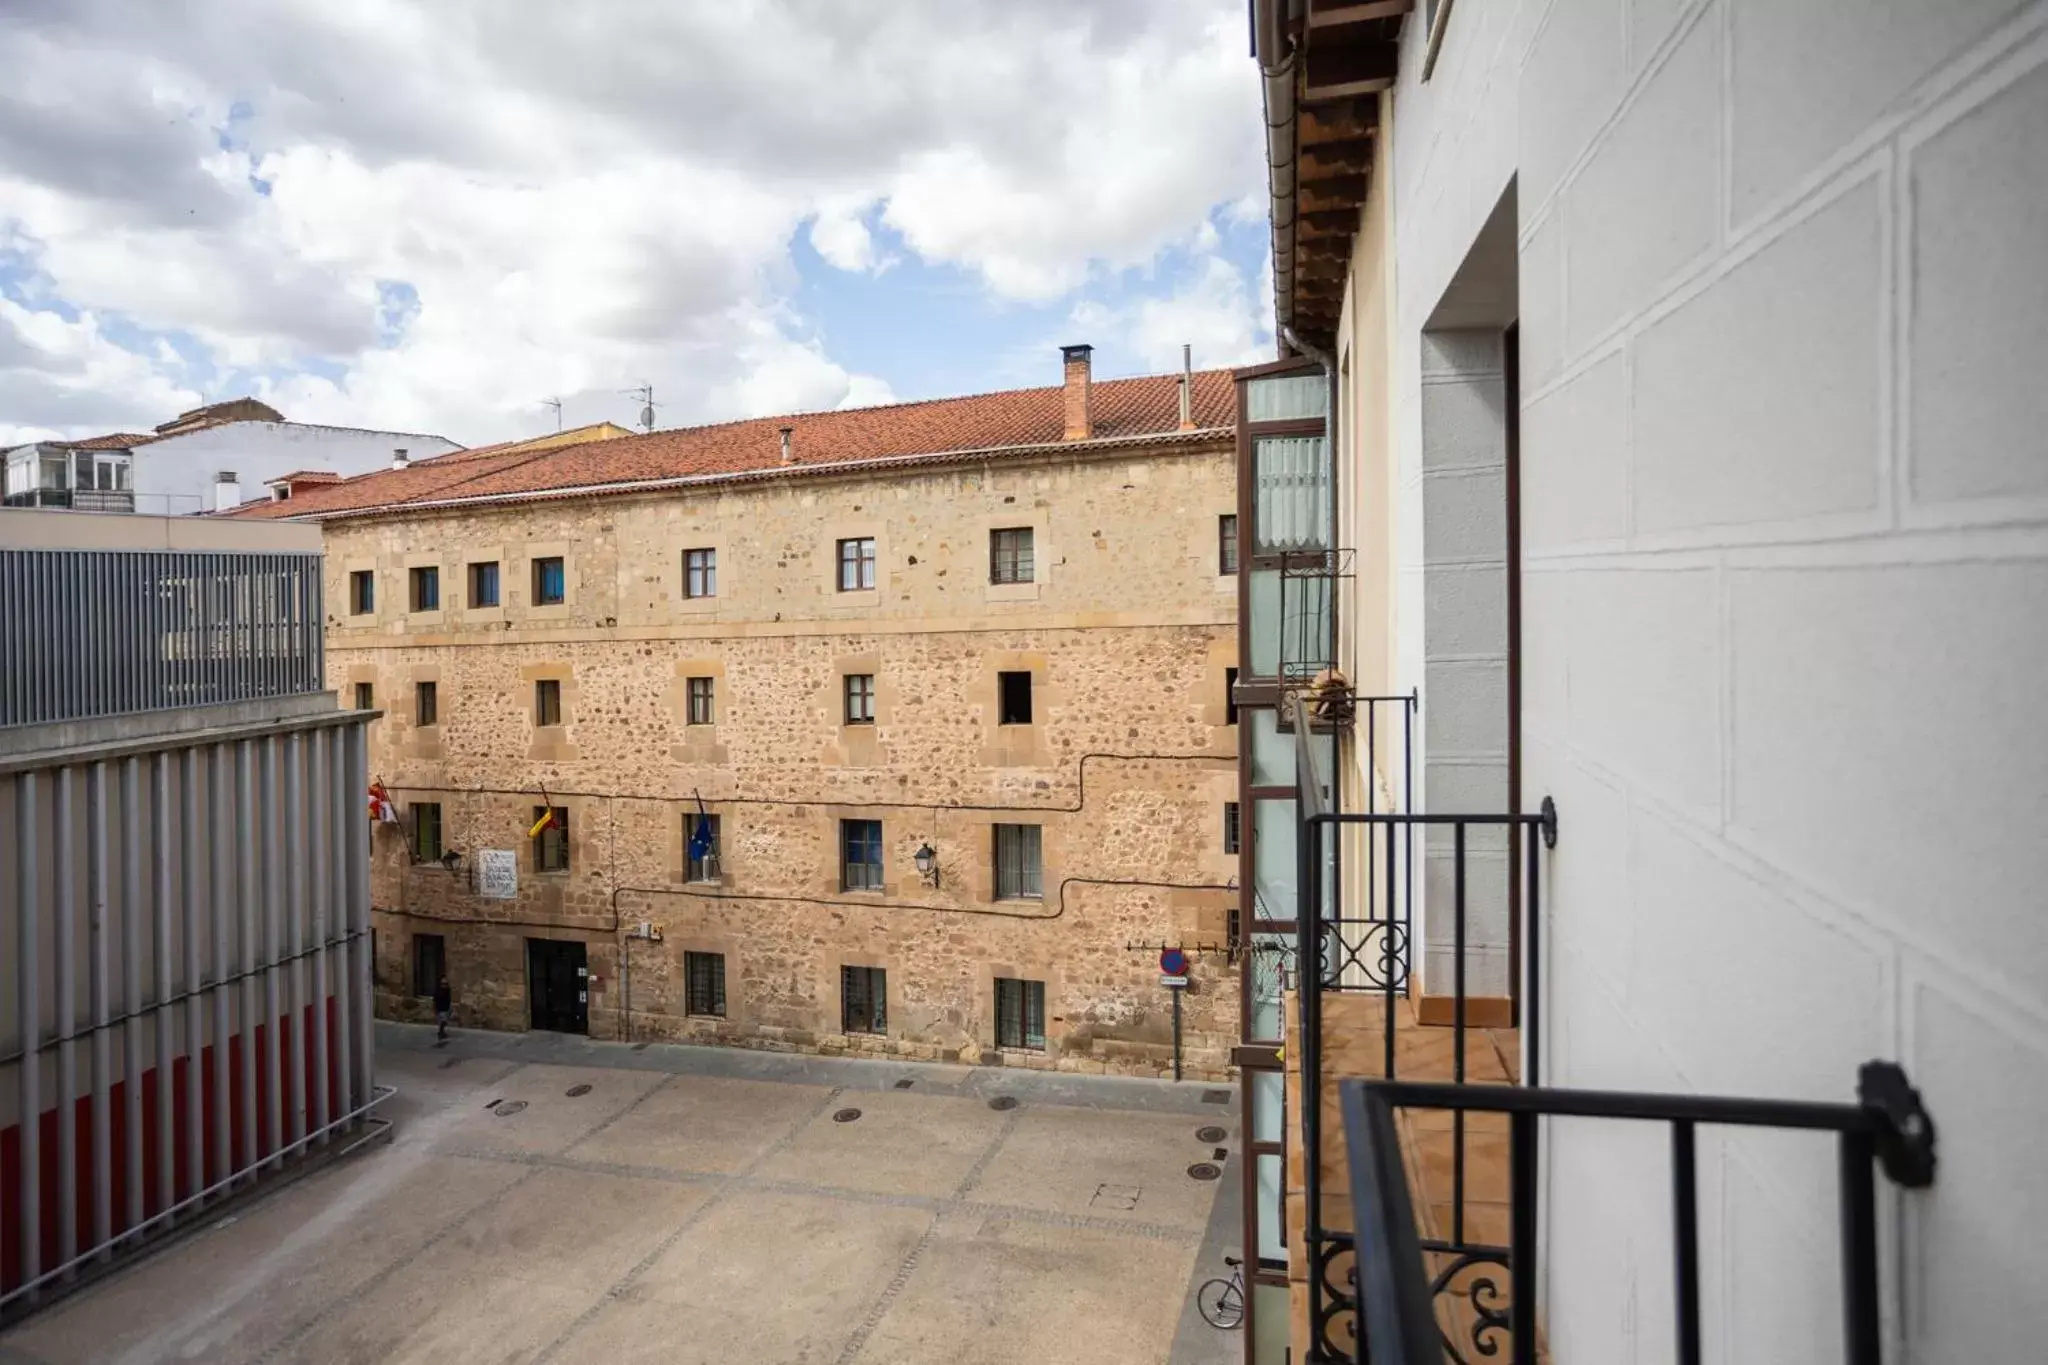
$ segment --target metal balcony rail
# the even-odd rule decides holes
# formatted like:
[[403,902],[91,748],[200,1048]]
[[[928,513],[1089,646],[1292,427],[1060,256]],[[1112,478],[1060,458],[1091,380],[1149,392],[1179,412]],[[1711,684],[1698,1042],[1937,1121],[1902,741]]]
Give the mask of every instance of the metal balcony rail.
[[76,511],[130,513],[136,509],[136,497],[131,489],[32,489],[8,495],[2,501],[6,507],[63,509]]
[[[1417,941],[1415,868],[1432,856],[1431,839],[1437,863],[1449,855],[1448,904],[1424,900],[1425,917],[1440,925],[1448,918],[1450,1086],[1501,1090],[1503,1080],[1531,1086],[1537,1081],[1541,1039],[1541,851],[1556,844],[1557,812],[1548,797],[1536,813],[1421,814],[1413,812],[1412,729],[1416,698],[1365,698],[1368,762],[1377,765],[1378,705],[1402,704],[1402,813],[1381,812],[1370,781],[1365,812],[1334,810],[1305,711],[1297,704],[1296,748],[1301,818],[1297,839],[1301,903],[1295,921],[1294,962],[1320,962],[1319,972],[1298,972],[1299,1062],[1303,1097],[1323,1094],[1326,995],[1378,994],[1382,1079],[1395,1080],[1402,1072],[1402,1040],[1420,1037],[1419,1015],[1407,1022]],[[1510,884],[1502,918],[1518,927],[1509,991],[1520,1048],[1510,1073],[1471,1076],[1472,995],[1470,989],[1472,888],[1471,863],[1478,835],[1490,831],[1502,835]],[[1323,1204],[1321,1104],[1304,1100],[1301,1111],[1312,1360],[1351,1359],[1358,1332],[1354,1234],[1326,1226]],[[1322,869],[1344,826],[1359,826],[1364,834],[1363,914],[1347,914],[1341,904],[1324,907],[1324,887],[1343,884]],[[1462,1112],[1453,1112],[1450,1134],[1449,1235],[1440,1249],[1478,1256],[1491,1249],[1467,1239],[1468,1134]]]
[[[1465,1361],[1453,1338],[1467,1340],[1477,1356],[1497,1358],[1505,1332],[1513,1365],[1535,1365],[1539,1358],[1537,1153],[1541,1118],[1561,1117],[1665,1123],[1670,1128],[1675,1324],[1679,1365],[1697,1365],[1702,1360],[1695,1138],[1700,1124],[1834,1132],[1837,1138],[1844,1358],[1851,1365],[1881,1365],[1874,1165],[1905,1189],[1931,1186],[1935,1171],[1935,1126],[1903,1071],[1894,1063],[1873,1061],[1861,1067],[1856,1105],[1526,1087],[1491,1087],[1348,1079],[1340,1087],[1356,1233],[1355,1271],[1360,1317],[1355,1359],[1382,1365],[1439,1365]],[[1461,1248],[1423,1238],[1419,1232],[1394,1114],[1402,1107],[1502,1114],[1508,1118],[1511,1210],[1509,1247]],[[1470,1331],[1447,1332],[1436,1307],[1445,1296],[1470,1303]],[[1485,1265],[1499,1266],[1509,1281],[1506,1305],[1491,1277],[1469,1278],[1464,1293],[1452,1294],[1453,1280]],[[1451,1263],[1432,1275],[1426,1255],[1450,1253]]]
[[320,555],[301,553],[0,550],[0,728],[313,693],[324,689]]

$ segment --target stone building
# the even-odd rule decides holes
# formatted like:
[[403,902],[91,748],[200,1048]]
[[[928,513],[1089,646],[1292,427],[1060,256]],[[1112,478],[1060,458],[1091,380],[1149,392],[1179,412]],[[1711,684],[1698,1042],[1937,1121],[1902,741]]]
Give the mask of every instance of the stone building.
[[[373,839],[380,1010],[423,1019],[439,972],[450,978],[458,1025],[1050,1067],[1170,1075],[1177,1058],[1188,1076],[1224,1075],[1238,1026],[1235,972],[1224,952],[1235,872],[1234,663],[1232,391],[1226,372],[1092,382],[1087,347],[1069,348],[1059,387],[655,433],[544,452],[455,454],[317,489],[247,514],[319,519],[326,531],[329,683],[356,705],[379,710],[369,761],[400,816]],[[1160,944],[1197,947],[1184,992],[1161,984]]]

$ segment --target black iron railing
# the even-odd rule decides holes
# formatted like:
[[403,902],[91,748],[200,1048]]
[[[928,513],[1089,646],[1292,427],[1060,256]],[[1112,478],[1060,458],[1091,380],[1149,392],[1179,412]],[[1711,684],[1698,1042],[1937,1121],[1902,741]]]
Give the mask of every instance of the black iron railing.
[[[1473,1021],[1470,982],[1471,859],[1477,831],[1497,831],[1505,836],[1511,889],[1502,919],[1519,925],[1518,960],[1507,989],[1520,1044],[1508,1079],[1534,1084],[1540,1043],[1540,851],[1556,843],[1557,813],[1547,797],[1538,813],[1415,814],[1411,736],[1418,699],[1409,697],[1363,698],[1369,771],[1377,773],[1379,705],[1401,707],[1402,812],[1381,812],[1370,776],[1364,812],[1338,811],[1311,737],[1315,727],[1304,703],[1293,701],[1301,819],[1297,840],[1299,896],[1292,956],[1295,963],[1319,962],[1319,972],[1297,971],[1305,1245],[1309,1266],[1310,1361],[1351,1361],[1357,1350],[1356,1235],[1326,1225],[1321,1168],[1326,995],[1370,993],[1380,996],[1381,1079],[1400,1077],[1402,1037],[1421,1025],[1409,1005],[1417,944],[1415,871],[1419,840],[1449,834],[1449,904],[1424,905],[1425,917],[1445,916],[1450,926],[1449,1084],[1467,1086]],[[1503,1257],[1502,1249],[1467,1237],[1468,1133],[1463,1114],[1454,1112],[1450,1130],[1449,1234],[1433,1244],[1450,1258],[1447,1287],[1464,1287],[1476,1269]],[[1326,902],[1325,886],[1342,887],[1330,863],[1345,825],[1363,831],[1362,914]]]
[[[1874,1167],[1906,1189],[1930,1186],[1935,1172],[1935,1126],[1901,1068],[1891,1062],[1870,1062],[1861,1069],[1856,1105],[1539,1088],[1349,1080],[1340,1084],[1356,1236],[1354,1281],[1359,1307],[1356,1358],[1380,1365],[1432,1365],[1465,1360],[1454,1342],[1469,1341],[1475,1354],[1493,1360],[1506,1345],[1513,1365],[1536,1365],[1541,1332],[1537,1317],[1539,1194],[1537,1163],[1540,1120],[1553,1117],[1663,1123],[1670,1129],[1675,1333],[1679,1365],[1697,1365],[1702,1358],[1695,1139],[1699,1125],[1820,1131],[1836,1133],[1845,1359],[1851,1365],[1881,1365]],[[1508,1246],[1459,1250],[1420,1234],[1394,1112],[1404,1108],[1504,1114],[1508,1123],[1511,1215]],[[1488,1274],[1466,1279],[1462,1289],[1473,1321],[1446,1329],[1438,1310],[1454,1276],[1469,1275],[1474,1266],[1497,1266],[1509,1282],[1503,1305],[1499,1283]],[[1429,1253],[1451,1254],[1450,1264],[1432,1273]]]

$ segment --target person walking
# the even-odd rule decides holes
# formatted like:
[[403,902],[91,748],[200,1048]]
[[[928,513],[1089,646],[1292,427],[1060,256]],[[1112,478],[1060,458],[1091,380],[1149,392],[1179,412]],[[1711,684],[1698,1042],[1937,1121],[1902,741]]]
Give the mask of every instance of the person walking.
[[434,1007],[438,1025],[438,1039],[445,1041],[448,1035],[448,1028],[452,1018],[452,991],[447,977],[443,974],[439,977],[434,992]]

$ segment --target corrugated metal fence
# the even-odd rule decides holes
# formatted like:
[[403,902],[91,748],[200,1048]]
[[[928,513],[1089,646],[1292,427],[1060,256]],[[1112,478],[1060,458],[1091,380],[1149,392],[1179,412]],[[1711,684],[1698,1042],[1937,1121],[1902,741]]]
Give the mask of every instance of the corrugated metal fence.
[[195,744],[163,738],[0,762],[0,1321],[33,1301],[39,1287],[111,1257],[359,1124],[385,1091],[373,1084],[365,713],[337,711],[248,727]]
[[316,553],[238,553],[158,551],[0,550],[0,728],[319,692],[323,689],[321,557]]

